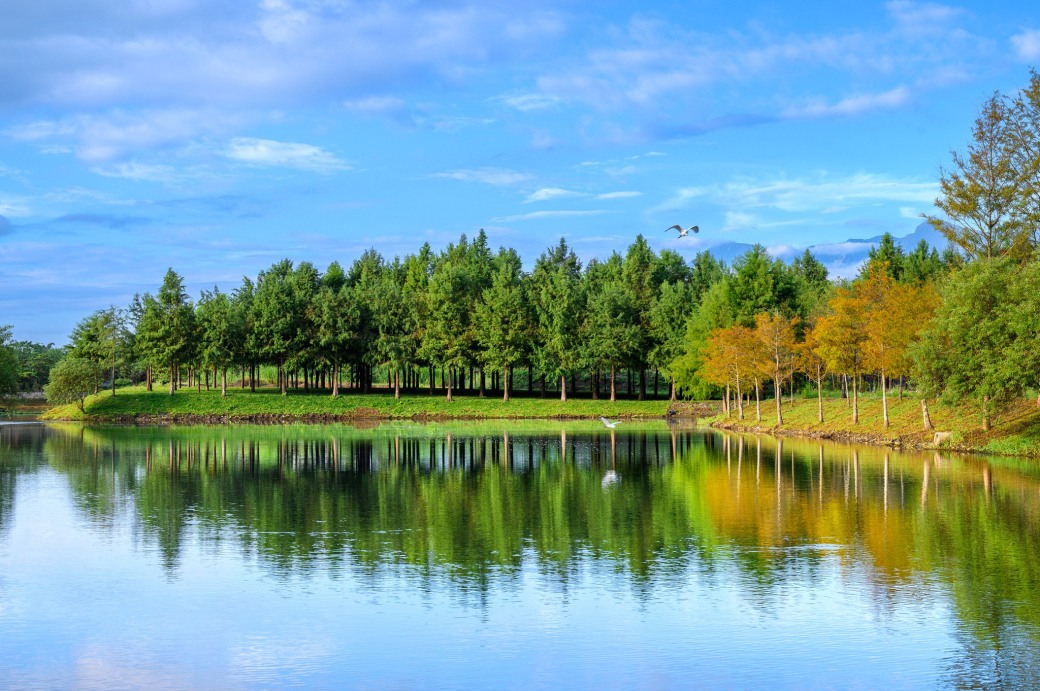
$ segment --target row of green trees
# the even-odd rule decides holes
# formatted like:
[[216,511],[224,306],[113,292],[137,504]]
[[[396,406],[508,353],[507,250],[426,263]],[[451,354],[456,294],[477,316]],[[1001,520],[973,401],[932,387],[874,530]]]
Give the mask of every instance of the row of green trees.
[[367,390],[372,385],[373,367],[387,372],[396,396],[404,388],[434,387],[439,372],[447,398],[469,378],[469,388],[484,392],[488,372],[491,386],[508,399],[513,368],[526,368],[528,386],[537,379],[542,389],[555,383],[563,400],[577,386],[615,398],[617,371],[623,368],[638,377],[638,397],[646,396],[647,374],[653,370],[673,379],[679,359],[689,350],[686,324],[704,298],[724,291],[737,310],[751,315],[763,305],[781,304],[793,313],[809,314],[829,285],[824,267],[808,252],[791,265],[773,259],[758,245],[729,268],[703,252],[688,263],[669,249],[656,254],[641,235],[624,252],[583,265],[564,240],[544,251],[528,273],[516,251],[504,248],[493,254],[482,230],[472,242],[464,236],[438,254],[425,245],[417,253],[389,261],[370,249],[345,270],[334,261],[323,273],[307,262],[280,261],[228,293],[215,288],[191,300],[178,273],[169,270],[158,292],[137,297],[128,308],[99,310],[79,323],[71,336],[69,369],[78,370],[80,394],[106,379],[113,385],[121,378],[162,376],[173,394],[185,371],[198,383],[212,378],[226,392],[228,371],[238,370],[255,387],[259,365],[273,366],[282,392],[302,377],[304,387],[325,387],[337,396],[341,380]]

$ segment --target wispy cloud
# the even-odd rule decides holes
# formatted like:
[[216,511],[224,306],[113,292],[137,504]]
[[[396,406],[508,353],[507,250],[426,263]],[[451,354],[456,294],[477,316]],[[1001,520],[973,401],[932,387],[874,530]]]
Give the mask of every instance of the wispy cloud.
[[239,116],[208,110],[173,108],[130,112],[123,110],[77,115],[57,120],[43,120],[10,127],[4,131],[5,135],[15,140],[35,143],[51,152],[73,151],[79,158],[92,162],[105,162],[127,157],[130,153],[179,145],[200,136],[219,134],[244,123]]
[[708,202],[744,212],[748,209],[772,209],[788,212],[806,212],[825,213],[834,208],[848,208],[880,202],[930,205],[939,192],[938,182],[893,178],[882,175],[865,173],[846,177],[819,175],[814,178],[781,178],[773,180],[736,179],[725,184],[683,188],[679,190],[668,200],[653,210],[658,211],[686,208],[695,200]]
[[532,174],[508,169],[489,167],[484,167],[473,169],[458,169],[432,174],[433,178],[448,179],[469,182],[476,182],[496,186],[508,186],[527,182],[535,178]]
[[351,166],[333,154],[314,145],[291,142],[282,142],[265,139],[240,137],[232,140],[224,153],[227,158],[235,161],[252,165],[270,167],[287,167],[321,173],[330,173],[338,171],[349,170]]
[[635,198],[643,195],[642,192],[629,190],[617,191],[596,194],[557,188],[541,188],[530,194],[525,200],[525,203],[548,201],[570,198],[589,198],[603,201]]
[[830,117],[847,117],[858,116],[876,110],[897,108],[907,103],[910,99],[910,92],[904,85],[881,93],[857,95],[845,98],[835,103],[828,103],[822,98],[814,99],[807,104],[802,106],[788,108],[781,113],[782,117],[793,119],[810,119]]
[[117,230],[133,226],[139,226],[151,223],[154,220],[146,217],[111,214],[85,213],[65,214],[55,219],[56,223],[91,225],[95,225]]
[[405,100],[397,97],[383,95],[381,96],[366,96],[361,98],[344,101],[343,106],[348,110],[356,112],[368,114],[383,115],[393,113],[398,113],[407,109],[408,105]]
[[896,30],[915,37],[938,33],[948,32],[951,25],[965,14],[964,9],[942,4],[930,2],[917,2],[910,0],[893,0],[885,4],[886,10],[895,24]]
[[635,198],[643,195],[643,192],[627,190],[629,191],[618,191],[598,194],[594,197],[599,200],[610,200]]
[[132,161],[105,166],[96,166],[91,168],[91,172],[104,177],[119,178],[137,181],[145,181],[165,183],[172,183],[178,181],[182,177],[174,167],[162,164],[149,164]]
[[1040,30],[1033,29],[1024,31],[1011,37],[1010,41],[1019,59],[1028,62],[1040,60]]
[[524,93],[520,94],[511,94],[498,97],[496,100],[511,108],[524,112],[542,110],[550,108],[560,103],[561,99],[559,97],[540,93]]
[[547,201],[571,197],[577,197],[586,196],[579,192],[558,188],[540,188],[528,196],[524,201],[527,203]]
[[492,221],[501,223],[523,221],[562,218],[566,218],[583,217],[601,215],[607,213],[605,210],[547,210],[534,212],[497,217],[492,219]]

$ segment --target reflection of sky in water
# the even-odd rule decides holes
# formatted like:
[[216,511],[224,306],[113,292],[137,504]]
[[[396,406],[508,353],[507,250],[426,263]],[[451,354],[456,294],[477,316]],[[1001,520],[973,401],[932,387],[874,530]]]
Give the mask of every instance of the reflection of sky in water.
[[[758,544],[722,538],[714,559],[700,559],[694,547],[717,536],[685,535],[687,549],[658,551],[649,578],[634,578],[624,557],[587,542],[574,545],[565,567],[547,560],[535,537],[525,536],[515,561],[490,562],[479,578],[440,557],[423,566],[387,552],[375,564],[359,565],[354,554],[334,563],[316,559],[305,568],[275,568],[263,554],[189,513],[174,569],[153,536],[143,529],[133,500],[116,499],[105,521],[90,518],[61,469],[44,468],[18,475],[16,500],[0,541],[0,685],[72,688],[250,688],[302,684],[311,687],[601,687],[605,688],[714,687],[914,687],[987,679],[988,651],[966,632],[953,603],[955,587],[944,569],[891,573],[879,568],[858,535],[848,543],[807,541],[797,534]],[[1018,651],[1035,650],[1037,636],[1025,624],[1010,619],[1006,627]],[[630,469],[610,493],[623,493],[646,479]],[[784,560],[764,575],[753,570],[760,553]],[[592,468],[587,486],[601,493],[602,468]],[[381,527],[387,539],[421,529]],[[753,476],[747,467],[743,501],[751,501]],[[722,479],[725,460],[713,460]],[[101,462],[98,473],[113,472]]]

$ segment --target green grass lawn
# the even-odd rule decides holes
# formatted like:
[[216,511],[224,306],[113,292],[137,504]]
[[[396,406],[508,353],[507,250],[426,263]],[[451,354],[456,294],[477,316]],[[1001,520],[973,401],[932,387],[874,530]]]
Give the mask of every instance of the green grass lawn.
[[[1022,399],[1004,404],[991,418],[992,428],[987,432],[982,431],[982,418],[979,406],[974,402],[952,405],[933,400],[929,400],[929,413],[935,429],[926,433],[923,427],[920,399],[906,395],[901,401],[895,395],[889,398],[890,426],[886,429],[883,423],[882,401],[879,395],[862,395],[859,402],[859,424],[851,423],[851,407],[846,400],[838,398],[824,399],[824,424],[817,422],[817,399],[796,398],[793,406],[786,398],[783,405],[784,424],[781,429],[789,432],[826,435],[848,435],[881,443],[921,444],[931,442],[935,432],[951,432],[950,446],[957,448],[1012,455],[1040,455],[1040,410],[1034,400]],[[757,423],[754,402],[745,407],[743,423],[738,420],[735,408],[728,419],[722,414],[705,420],[724,427],[732,425],[769,430],[776,429],[775,401],[771,398],[762,402],[762,421]]]
[[218,390],[181,389],[172,397],[165,391],[148,392],[141,386],[120,389],[114,397],[107,391],[88,398],[83,414],[75,404],[53,408],[43,415],[43,419],[106,421],[171,418],[179,419],[225,417],[229,419],[298,418],[372,418],[399,419],[428,416],[433,417],[486,419],[496,418],[604,417],[664,417],[669,409],[668,400],[637,401],[633,400],[620,401],[575,399],[562,402],[556,397],[515,397],[504,403],[500,397],[457,396],[450,404],[440,395],[408,394],[395,401],[392,393],[380,391],[368,394],[345,393],[334,399],[327,393],[305,393],[293,390],[283,397],[276,389],[263,389],[253,393],[236,389],[230,390],[224,400]]

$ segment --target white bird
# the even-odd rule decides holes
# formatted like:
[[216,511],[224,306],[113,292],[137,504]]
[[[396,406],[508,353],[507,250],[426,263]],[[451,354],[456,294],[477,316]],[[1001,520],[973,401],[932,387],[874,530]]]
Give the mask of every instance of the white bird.
[[691,232],[695,233],[695,234],[699,232],[699,227],[695,225],[685,229],[680,226],[676,224],[671,226],[664,231],[666,233],[672,230],[678,231],[678,238],[682,238],[687,236]]
[[617,425],[620,424],[620,420],[612,422],[604,417],[600,417],[600,419],[605,426],[606,427],[612,429],[616,428]]

